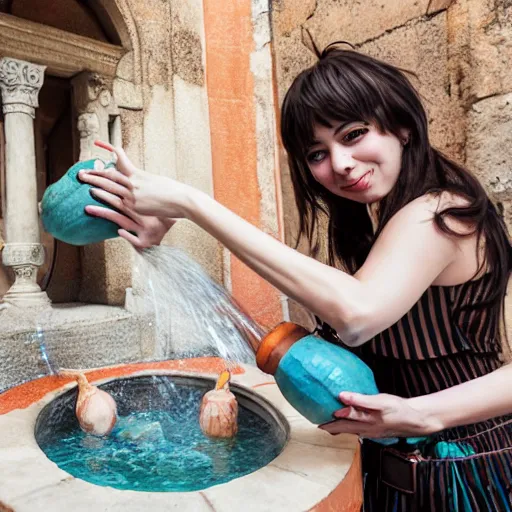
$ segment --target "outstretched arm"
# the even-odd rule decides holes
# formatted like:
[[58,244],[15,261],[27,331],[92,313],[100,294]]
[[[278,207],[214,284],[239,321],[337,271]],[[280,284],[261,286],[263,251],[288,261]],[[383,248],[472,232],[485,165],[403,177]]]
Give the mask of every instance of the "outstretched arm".
[[356,434],[371,438],[392,437],[398,436],[402,437],[425,436],[448,428],[480,422],[494,417],[512,413],[512,364],[508,364],[491,373],[481,377],[432,394],[406,399],[391,395],[381,394],[371,396],[346,392],[340,393],[340,401],[346,406],[334,414],[336,419],[319,427],[332,434],[347,433]]
[[119,173],[114,168],[80,174],[82,180],[117,195],[125,205],[139,213],[174,218],[186,218],[194,222],[216,238],[250,267],[287,295],[302,304],[333,327],[345,343],[355,346],[363,343],[394,323],[407,312],[446,267],[454,261],[458,243],[439,231],[432,220],[438,201],[421,198],[404,207],[387,225],[360,271],[353,276],[303,255],[261,231],[229,210],[206,194],[171,179],[153,175],[136,169],[121,149],[116,149]]

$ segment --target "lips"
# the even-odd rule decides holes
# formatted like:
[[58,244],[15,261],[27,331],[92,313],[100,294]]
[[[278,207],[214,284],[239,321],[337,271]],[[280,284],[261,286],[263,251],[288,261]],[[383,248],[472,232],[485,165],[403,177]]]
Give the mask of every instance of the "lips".
[[365,190],[369,187],[369,181],[374,172],[374,169],[371,169],[359,178],[348,185],[341,187],[342,190],[356,191],[360,191]]

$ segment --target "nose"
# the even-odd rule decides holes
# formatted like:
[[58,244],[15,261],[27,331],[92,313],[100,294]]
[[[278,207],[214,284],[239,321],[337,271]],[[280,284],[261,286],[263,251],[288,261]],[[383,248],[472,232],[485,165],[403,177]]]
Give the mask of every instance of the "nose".
[[340,147],[332,149],[331,160],[332,168],[335,173],[342,175],[346,175],[350,173],[355,167],[356,163],[353,157],[349,151],[346,147]]

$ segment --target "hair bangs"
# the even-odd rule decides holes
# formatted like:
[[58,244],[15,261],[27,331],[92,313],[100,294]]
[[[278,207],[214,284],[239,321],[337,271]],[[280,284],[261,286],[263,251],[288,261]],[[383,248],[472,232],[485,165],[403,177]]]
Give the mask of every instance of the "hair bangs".
[[314,140],[314,126],[318,124],[327,127],[332,127],[334,123],[366,122],[376,124],[378,128],[384,131],[390,128],[388,121],[390,113],[381,92],[371,78],[359,69],[344,65],[343,67],[337,66],[333,62],[321,61],[316,65],[301,73],[296,79],[288,91],[283,102],[281,123],[283,143],[287,152],[297,158],[303,158]]

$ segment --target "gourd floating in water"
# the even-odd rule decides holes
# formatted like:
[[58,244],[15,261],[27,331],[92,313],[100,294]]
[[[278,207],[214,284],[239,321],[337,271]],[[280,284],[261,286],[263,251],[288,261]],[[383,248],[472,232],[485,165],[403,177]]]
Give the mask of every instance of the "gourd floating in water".
[[109,434],[115,426],[117,419],[117,407],[115,401],[110,394],[89,383],[85,375],[81,372],[73,370],[61,370],[60,375],[77,378],[78,386],[78,394],[76,406],[76,415],[81,428],[85,433],[97,436],[105,436]]
[[72,245],[80,246],[100,242],[107,239],[117,237],[119,227],[113,222],[88,215],[84,210],[86,205],[93,205],[113,208],[96,200],[91,194],[91,186],[78,180],[78,173],[82,170],[114,167],[113,163],[105,163],[99,159],[94,159],[80,162],[72,166],[63,177],[46,189],[40,206],[41,218],[45,230],[57,239]]
[[231,376],[229,371],[225,370],[220,375],[214,389],[208,392],[203,396],[200,408],[199,420],[201,429],[205,435],[215,438],[231,438],[235,436],[238,430],[238,404],[235,396],[229,389],[229,383]]

